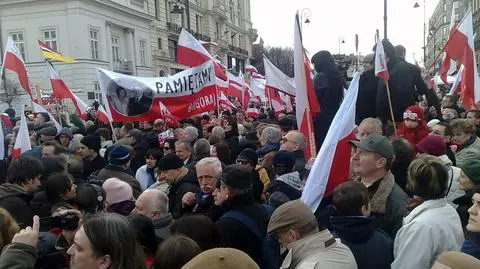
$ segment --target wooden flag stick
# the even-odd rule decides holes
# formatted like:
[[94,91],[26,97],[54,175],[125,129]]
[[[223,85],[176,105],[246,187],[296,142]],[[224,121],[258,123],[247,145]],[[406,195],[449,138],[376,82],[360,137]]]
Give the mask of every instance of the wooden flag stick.
[[391,100],[391,96],[389,86],[388,81],[385,81],[386,86],[387,90],[388,100],[390,110],[390,114],[393,124],[395,136],[397,133],[396,125],[395,121],[395,118],[393,113],[393,109]]

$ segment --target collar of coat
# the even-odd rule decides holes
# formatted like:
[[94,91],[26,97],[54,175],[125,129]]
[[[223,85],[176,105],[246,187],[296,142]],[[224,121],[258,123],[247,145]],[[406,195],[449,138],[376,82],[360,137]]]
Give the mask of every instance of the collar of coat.
[[404,218],[403,223],[404,225],[409,223],[418,216],[424,212],[431,209],[438,208],[442,207],[447,205],[447,202],[446,198],[440,198],[442,199],[428,200],[426,201],[421,204],[414,209]]
[[[384,179],[380,179],[380,183],[376,191],[373,196],[370,200],[371,205],[371,209],[372,213],[385,214],[386,210],[387,202],[389,196],[393,188],[395,183],[395,179],[393,174],[389,171],[383,178]],[[361,177],[359,180],[361,181]]]

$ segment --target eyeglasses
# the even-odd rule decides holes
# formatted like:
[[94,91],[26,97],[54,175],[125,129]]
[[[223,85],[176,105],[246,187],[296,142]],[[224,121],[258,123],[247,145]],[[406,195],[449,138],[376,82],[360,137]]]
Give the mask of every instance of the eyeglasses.
[[406,119],[413,120],[417,120],[419,119],[418,114],[413,112],[407,111],[405,113],[404,111],[403,117],[406,121]]

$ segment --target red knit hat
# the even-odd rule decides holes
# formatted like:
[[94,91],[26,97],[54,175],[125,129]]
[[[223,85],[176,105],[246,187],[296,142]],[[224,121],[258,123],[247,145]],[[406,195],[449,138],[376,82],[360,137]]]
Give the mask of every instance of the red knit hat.
[[424,114],[423,109],[418,106],[414,105],[409,107],[405,110],[405,111],[403,115],[404,120],[408,119],[411,120],[422,121],[424,118]]

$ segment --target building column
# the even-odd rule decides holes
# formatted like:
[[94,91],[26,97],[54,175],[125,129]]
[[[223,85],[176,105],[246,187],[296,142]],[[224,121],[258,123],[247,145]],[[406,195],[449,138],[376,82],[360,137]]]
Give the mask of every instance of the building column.
[[108,61],[110,70],[113,70],[113,62],[112,53],[111,34],[111,23],[107,22],[106,22],[105,26],[106,44],[106,49],[105,47],[106,55],[106,60]]
[[132,69],[133,75],[136,75],[137,74],[136,69],[136,62],[135,51],[135,47],[134,30],[129,28],[127,28],[126,30],[125,28],[126,43],[125,41],[126,47],[126,56],[127,60],[132,61]]

